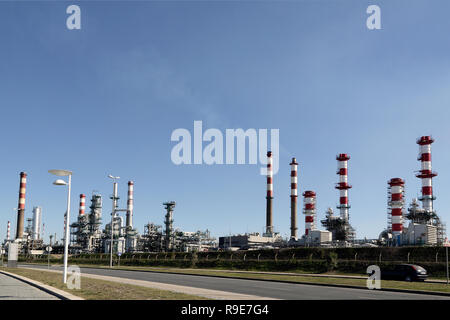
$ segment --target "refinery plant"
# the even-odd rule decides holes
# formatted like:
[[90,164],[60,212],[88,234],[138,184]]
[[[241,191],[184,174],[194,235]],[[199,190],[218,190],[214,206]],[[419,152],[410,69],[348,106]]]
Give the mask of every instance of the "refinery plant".
[[[431,169],[431,145],[434,141],[431,136],[422,136],[417,141],[421,166],[416,175],[422,182],[421,195],[418,199],[412,199],[407,209],[405,195],[405,180],[397,177],[387,181],[387,228],[381,232],[378,239],[366,240],[357,240],[355,231],[350,222],[350,210],[349,191],[352,187],[348,182],[348,163],[351,157],[345,153],[336,155],[338,181],[334,187],[339,193],[339,215],[335,215],[332,208],[327,209],[324,219],[318,221],[316,209],[316,191],[307,189],[302,193],[303,201],[302,212],[305,217],[305,232],[298,237],[297,219],[298,215],[298,165],[296,157],[290,161],[290,237],[286,239],[276,232],[273,223],[274,180],[272,152],[267,152],[266,201],[266,225],[263,234],[257,232],[219,237],[219,241],[212,237],[209,230],[203,231],[189,232],[174,228],[175,201],[164,201],[161,214],[162,226],[150,221],[144,225],[144,231],[141,235],[133,225],[134,205],[134,181],[128,181],[128,188],[126,208],[119,208],[118,177],[109,177],[114,179],[111,200],[112,208],[108,215],[108,221],[102,220],[103,200],[102,195],[97,192],[92,193],[88,210],[86,210],[86,194],[80,194],[78,215],[75,222],[69,224],[70,231],[69,250],[72,254],[87,253],[170,252],[183,252],[217,250],[250,250],[254,249],[311,246],[336,247],[369,246],[438,245],[442,245],[446,236],[445,224],[441,220],[434,209],[433,202],[436,198],[433,193],[432,180],[438,174]],[[12,240],[10,229],[11,225],[8,220],[5,246],[11,242],[17,243],[23,254],[42,254],[46,245],[43,240],[44,230],[42,207],[37,206],[32,209],[32,218],[28,218],[26,227],[24,226],[27,173],[21,171],[17,217],[16,237]],[[63,246],[56,241],[52,244],[53,234],[50,238],[50,246]],[[125,218],[119,214],[124,212]]]

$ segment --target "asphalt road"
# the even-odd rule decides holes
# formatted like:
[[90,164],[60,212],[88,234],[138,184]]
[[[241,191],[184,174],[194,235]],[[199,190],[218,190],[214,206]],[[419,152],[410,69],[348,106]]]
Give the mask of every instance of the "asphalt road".
[[[164,283],[192,287],[231,292],[287,300],[301,300],[305,299],[326,300],[339,300],[343,299],[348,300],[396,299],[414,299],[425,300],[450,299],[449,297],[434,295],[419,294],[362,289],[345,288],[310,285],[287,283],[240,279],[231,279],[203,276],[150,272],[119,270],[102,269],[92,268],[81,268],[82,273],[108,276]],[[28,265],[28,267],[47,269],[47,266]],[[55,266],[51,269],[58,270],[62,270],[61,266]]]
[[7,275],[0,273],[0,300],[59,300],[58,298],[43,291],[22,281],[16,279]]

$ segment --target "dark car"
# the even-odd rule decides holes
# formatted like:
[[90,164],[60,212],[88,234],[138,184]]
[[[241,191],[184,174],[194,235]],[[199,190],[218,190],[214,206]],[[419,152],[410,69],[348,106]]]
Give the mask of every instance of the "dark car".
[[381,280],[391,280],[412,281],[424,281],[427,277],[427,271],[422,267],[417,265],[409,264],[401,264],[396,266],[392,269],[385,269],[381,270]]

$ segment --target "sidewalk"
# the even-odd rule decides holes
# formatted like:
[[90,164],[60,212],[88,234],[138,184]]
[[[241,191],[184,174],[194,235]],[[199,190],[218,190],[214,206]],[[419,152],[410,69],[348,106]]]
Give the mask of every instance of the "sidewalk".
[[0,300],[60,300],[55,296],[47,293],[33,286],[4,274],[0,273]]

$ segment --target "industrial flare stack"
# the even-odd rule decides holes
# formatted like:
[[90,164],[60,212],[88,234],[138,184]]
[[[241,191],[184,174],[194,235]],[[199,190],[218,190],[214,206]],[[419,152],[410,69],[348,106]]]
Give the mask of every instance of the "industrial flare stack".
[[437,173],[432,171],[431,160],[431,145],[435,140],[430,136],[423,136],[415,141],[419,146],[419,152],[418,161],[421,161],[421,169],[416,176],[421,179],[422,183],[422,195],[419,199],[422,203],[422,207],[426,212],[433,213],[433,202],[436,198],[433,196],[432,183],[432,178],[438,175]]
[[298,163],[296,162],[296,158],[292,158],[292,162],[290,163],[291,167],[291,196],[290,194],[291,202],[291,239],[296,240],[297,238],[297,196],[298,198],[297,189],[298,178],[297,171]]
[[339,183],[334,187],[340,191],[340,203],[337,207],[340,211],[341,218],[345,221],[349,221],[349,210],[350,206],[348,200],[348,189],[352,188],[352,186],[348,184],[348,161],[351,157],[346,154],[340,154],[335,158],[338,162],[338,169],[337,173],[339,176]]
[[267,184],[266,207],[266,235],[270,237],[271,236],[273,235],[273,211],[272,213],[273,205],[273,165],[272,152],[270,151],[268,152],[267,153]]
[[18,207],[17,220],[16,239],[22,239],[23,237],[24,224],[25,206],[26,184],[27,179],[27,175],[25,172],[21,172],[20,175],[20,183],[19,194]]
[[390,228],[392,232],[393,239],[396,245],[400,245],[402,241],[401,242],[401,237],[403,230],[403,218],[404,196],[404,187],[405,183],[403,179],[399,178],[393,178],[388,181],[388,213],[391,224]]
[[303,212],[305,215],[305,235],[306,237],[310,236],[311,231],[315,229],[314,219],[316,212],[315,203],[316,205],[316,193],[313,191],[306,191],[303,193],[304,201],[304,208]]

